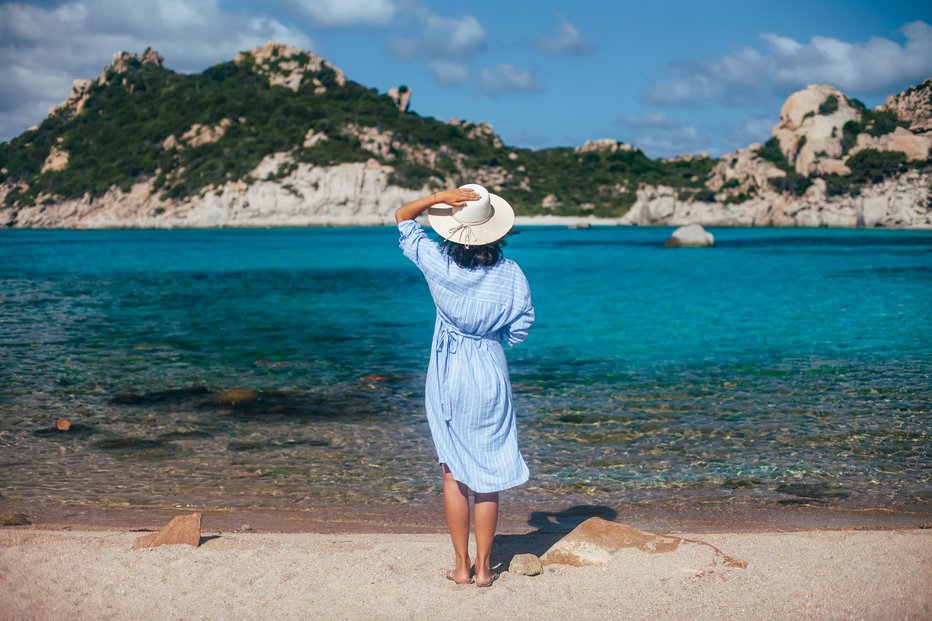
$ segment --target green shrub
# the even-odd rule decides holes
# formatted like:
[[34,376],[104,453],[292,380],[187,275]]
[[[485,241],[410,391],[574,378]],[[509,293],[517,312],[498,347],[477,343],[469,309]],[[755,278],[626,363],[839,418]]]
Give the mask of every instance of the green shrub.
[[832,114],[838,110],[839,104],[837,96],[833,94],[829,94],[826,98],[819,106],[818,110],[818,114],[823,115],[828,115]]
[[745,202],[751,197],[747,194],[742,192],[736,195],[726,197],[722,204],[728,205],[731,204],[740,204]]
[[792,168],[790,164],[780,147],[780,141],[775,137],[771,137],[763,146],[756,151],[757,155],[761,158],[772,163],[782,170],[790,171]]
[[906,170],[906,155],[898,151],[881,151],[874,149],[866,149],[846,159],[845,163],[851,171],[850,177],[851,183],[856,184],[878,183],[889,177]]
[[860,132],[860,125],[857,121],[849,120],[844,125],[842,129],[843,134],[841,142],[842,154],[846,154],[856,145],[857,137]]
[[796,146],[794,157],[798,157],[798,156],[802,149],[805,145],[807,141],[807,137],[804,135],[800,137],[800,138]]
[[776,190],[783,193],[788,193],[797,196],[803,195],[808,188],[812,185],[812,180],[808,177],[799,174],[794,171],[789,173],[784,177],[773,177],[769,179],[770,185]]

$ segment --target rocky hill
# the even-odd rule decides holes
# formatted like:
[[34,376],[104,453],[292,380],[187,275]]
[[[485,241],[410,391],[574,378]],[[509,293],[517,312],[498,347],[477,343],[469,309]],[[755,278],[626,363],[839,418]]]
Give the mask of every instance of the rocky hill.
[[0,147],[0,225],[14,227],[183,227],[381,224],[391,222],[394,209],[405,200],[434,189],[477,180],[508,197],[520,215],[595,218],[623,224],[677,224],[932,227],[929,201],[932,80],[891,98],[874,111],[828,86],[812,86],[789,97],[770,140],[714,159],[697,155],[653,161],[637,148],[611,140],[596,140],[575,148],[531,150],[505,146],[489,125],[452,120],[446,123],[408,111],[412,92],[402,85],[383,95],[349,80],[338,68],[312,53],[272,42],[193,76],[165,69],[158,53],[119,54],[95,81],[75,81],[70,96],[40,124]]

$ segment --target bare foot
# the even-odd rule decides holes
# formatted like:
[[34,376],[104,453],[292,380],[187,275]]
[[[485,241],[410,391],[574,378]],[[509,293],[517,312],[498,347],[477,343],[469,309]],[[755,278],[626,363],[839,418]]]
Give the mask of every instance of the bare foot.
[[490,586],[497,576],[491,572],[488,561],[483,564],[477,563],[475,570],[475,581],[477,586],[484,587]]
[[443,573],[444,577],[457,583],[458,584],[467,584],[473,582],[472,571],[469,558],[467,557],[463,563],[457,562],[455,568],[451,570],[447,570]]

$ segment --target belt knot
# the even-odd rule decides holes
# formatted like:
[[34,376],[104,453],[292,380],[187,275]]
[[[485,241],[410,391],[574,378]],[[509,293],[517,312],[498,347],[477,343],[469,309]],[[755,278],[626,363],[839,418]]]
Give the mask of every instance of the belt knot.
[[447,352],[452,354],[456,352],[460,343],[464,340],[470,340],[474,342],[477,347],[481,346],[483,340],[486,340],[488,337],[463,332],[450,325],[442,324],[438,337],[437,351],[441,353],[445,348]]

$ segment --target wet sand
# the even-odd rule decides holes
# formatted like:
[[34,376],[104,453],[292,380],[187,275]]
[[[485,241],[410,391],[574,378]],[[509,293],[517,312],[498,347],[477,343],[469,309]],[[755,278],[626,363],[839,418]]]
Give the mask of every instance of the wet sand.
[[[654,532],[730,533],[833,529],[892,529],[932,527],[932,511],[926,504],[900,505],[893,507],[864,507],[848,504],[814,502],[794,504],[722,502],[660,504],[654,503],[613,505],[560,503],[552,499],[534,506],[515,503],[503,495],[498,530],[504,534],[525,534],[535,532],[564,534],[589,517],[599,517]],[[229,532],[248,524],[254,532],[287,533],[387,533],[410,534],[447,532],[439,495],[434,504],[320,504],[312,508],[292,510],[278,508],[213,510],[196,507],[133,508],[29,503],[0,502],[0,513],[24,513],[34,526],[47,529],[110,530],[158,529],[179,513],[198,511],[202,513],[204,528]]]
[[[672,552],[654,554],[629,547],[614,554],[606,565],[589,567],[548,566],[535,578],[504,572],[490,589],[454,585],[439,574],[452,560],[447,536],[440,534],[231,533],[206,530],[199,548],[184,545],[132,550],[138,531],[58,531],[19,527],[0,529],[0,599],[4,618],[17,619],[273,619],[450,619],[459,617],[513,619],[751,619],[931,618],[932,596],[927,576],[932,575],[932,529],[915,529],[689,534],[748,564],[746,568],[723,565],[710,546],[684,543]],[[513,553],[540,553],[553,542],[544,534],[500,536],[493,561],[505,569]]]

